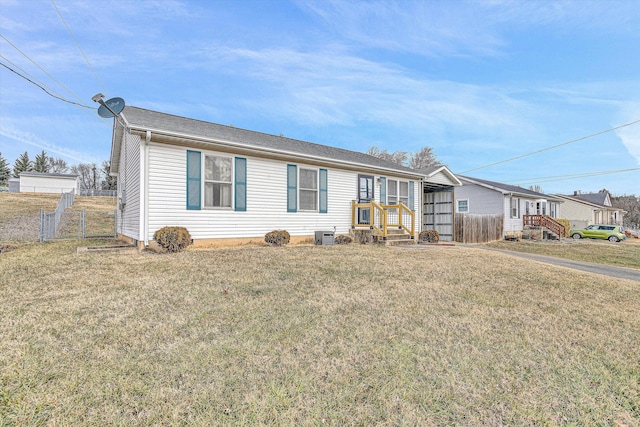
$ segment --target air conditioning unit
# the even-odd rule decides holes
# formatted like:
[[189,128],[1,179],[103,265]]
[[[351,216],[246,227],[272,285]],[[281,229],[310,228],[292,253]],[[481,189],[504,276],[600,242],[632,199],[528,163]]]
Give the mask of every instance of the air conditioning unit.
[[315,245],[334,245],[334,240],[335,232],[333,231],[315,231]]

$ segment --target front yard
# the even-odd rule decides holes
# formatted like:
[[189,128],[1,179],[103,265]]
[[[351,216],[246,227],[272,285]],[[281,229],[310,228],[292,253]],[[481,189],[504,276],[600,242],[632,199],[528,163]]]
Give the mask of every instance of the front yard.
[[575,240],[568,238],[558,241],[549,240],[541,241],[523,240],[519,242],[499,241],[486,244],[487,247],[506,250],[550,256],[578,261],[609,265],[621,267],[640,269],[640,239],[627,239],[621,242],[613,243],[606,240],[587,239]]
[[583,425],[640,426],[640,283],[589,274],[572,275],[569,271],[500,254],[461,247],[432,247],[412,251],[373,246],[294,246],[281,248],[253,247],[190,251],[173,255],[118,253],[76,253],[76,246],[100,243],[75,241],[22,246],[0,257],[0,425]]

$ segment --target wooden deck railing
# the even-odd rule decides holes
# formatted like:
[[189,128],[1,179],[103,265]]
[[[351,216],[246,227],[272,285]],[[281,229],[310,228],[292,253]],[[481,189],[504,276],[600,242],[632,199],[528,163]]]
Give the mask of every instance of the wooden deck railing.
[[566,237],[567,230],[564,225],[558,222],[551,217],[544,215],[523,215],[523,226],[538,226],[546,228],[556,234],[560,237]]
[[352,229],[358,229],[367,228],[374,230],[386,239],[389,227],[401,229],[410,235],[413,240],[415,237],[415,213],[402,203],[395,205],[382,205],[374,201],[366,203],[358,203],[352,200]]

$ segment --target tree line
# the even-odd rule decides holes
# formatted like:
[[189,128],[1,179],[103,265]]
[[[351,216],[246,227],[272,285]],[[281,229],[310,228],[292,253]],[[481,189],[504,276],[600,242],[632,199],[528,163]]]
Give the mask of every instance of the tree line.
[[14,162],[12,168],[6,158],[5,159],[0,151],[0,187],[7,187],[10,177],[19,178],[21,172],[35,172],[46,173],[73,174],[79,176],[79,184],[81,190],[113,190],[117,189],[115,177],[110,176],[110,161],[103,161],[99,169],[96,163],[81,163],[74,165],[68,165],[64,159],[51,157],[43,150],[31,160],[27,151],[21,154]]

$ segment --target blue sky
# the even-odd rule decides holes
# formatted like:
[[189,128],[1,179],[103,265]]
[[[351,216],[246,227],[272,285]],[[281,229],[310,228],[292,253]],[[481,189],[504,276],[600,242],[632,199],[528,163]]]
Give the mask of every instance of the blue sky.
[[[416,151],[425,146],[432,146],[438,159],[456,173],[523,186],[540,185],[545,193],[609,190],[615,194],[640,194],[640,123],[492,167],[485,166],[640,120],[640,1],[329,1],[31,0],[0,0],[0,62],[73,102],[95,107],[90,97],[101,91],[108,97],[123,97],[128,105],[359,151],[375,146],[392,151]],[[107,160],[110,152],[110,121],[99,118],[95,111],[55,99],[6,68],[0,67],[0,153],[12,164],[19,154],[27,150],[32,158],[42,150],[71,164]],[[607,173],[575,179],[567,176]]]

